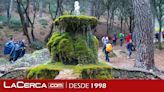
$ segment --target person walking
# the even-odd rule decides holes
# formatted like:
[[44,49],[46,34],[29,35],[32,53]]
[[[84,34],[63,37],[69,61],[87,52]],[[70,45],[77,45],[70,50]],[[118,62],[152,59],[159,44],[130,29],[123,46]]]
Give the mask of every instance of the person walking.
[[108,42],[106,45],[105,55],[106,57],[106,61],[109,62],[110,62],[109,53],[113,51],[113,49],[112,44]]
[[131,39],[127,45],[128,57],[128,59],[130,59],[132,54],[132,50],[133,46],[132,41]]
[[112,38],[113,44],[115,47],[116,45],[117,39],[117,35],[115,33]]
[[156,31],[155,36],[156,41],[154,42],[158,42],[159,40],[159,36],[160,36],[158,31],[157,33]]
[[132,41],[132,37],[130,32],[126,37],[126,43],[127,45],[130,41],[131,39]]
[[13,52],[15,47],[14,40],[12,37],[10,38],[9,39],[5,44],[4,49],[4,55],[10,55],[9,59],[10,63],[13,59],[13,57],[11,57],[11,55]]
[[164,30],[162,33],[163,41],[164,39]]
[[106,35],[102,37],[102,42],[103,44],[102,51],[105,52],[106,45],[109,41],[109,39],[107,35]]
[[123,44],[124,33],[122,32],[123,33],[119,33],[120,44],[121,48]]

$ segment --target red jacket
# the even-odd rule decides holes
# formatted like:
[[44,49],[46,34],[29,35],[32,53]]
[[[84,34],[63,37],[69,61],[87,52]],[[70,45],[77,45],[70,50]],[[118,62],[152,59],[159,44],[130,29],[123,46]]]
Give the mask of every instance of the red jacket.
[[132,38],[131,34],[130,36],[129,34],[126,38],[126,43],[129,43]]

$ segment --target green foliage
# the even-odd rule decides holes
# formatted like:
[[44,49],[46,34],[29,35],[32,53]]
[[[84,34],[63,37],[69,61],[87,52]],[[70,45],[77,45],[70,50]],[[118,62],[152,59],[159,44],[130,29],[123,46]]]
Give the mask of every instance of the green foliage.
[[61,16],[54,21],[55,25],[62,27],[60,28],[65,28],[66,33],[67,32],[71,32],[69,31],[74,32],[78,32],[89,31],[91,30],[87,28],[90,27],[92,29],[96,27],[98,23],[98,21],[95,17],[89,16],[81,16],[67,15],[63,15],[65,16]]
[[37,41],[32,41],[30,45],[31,48],[38,50],[43,49],[45,44],[44,42],[36,40]]
[[33,68],[29,70],[27,75],[27,79],[53,79],[58,75],[60,70],[59,69],[49,68],[45,66],[39,66],[34,68]]
[[47,25],[48,25],[48,21],[45,19],[41,19],[40,18],[39,23],[44,26]]
[[20,28],[22,26],[21,23],[20,19],[18,18],[11,18],[9,26],[9,28]]

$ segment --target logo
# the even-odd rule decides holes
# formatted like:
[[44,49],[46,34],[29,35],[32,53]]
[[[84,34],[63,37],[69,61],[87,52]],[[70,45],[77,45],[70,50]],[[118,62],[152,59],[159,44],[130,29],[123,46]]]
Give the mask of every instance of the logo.
[[3,82],[3,87],[6,88],[47,88],[47,87],[46,83],[38,83],[40,82],[34,83],[35,82],[30,83],[26,83],[22,81],[19,81],[15,83],[9,84],[8,85],[6,81]]
[[64,83],[49,83],[48,86],[48,88],[53,89],[63,89],[64,87]]
[[44,88],[55,89],[64,89],[64,83],[53,82],[51,83],[52,82],[48,83],[32,82],[29,82],[31,83],[27,82],[19,81],[12,83],[7,83],[5,80],[3,83],[3,87],[6,88],[10,89],[11,88],[38,88],[36,89],[40,88]]

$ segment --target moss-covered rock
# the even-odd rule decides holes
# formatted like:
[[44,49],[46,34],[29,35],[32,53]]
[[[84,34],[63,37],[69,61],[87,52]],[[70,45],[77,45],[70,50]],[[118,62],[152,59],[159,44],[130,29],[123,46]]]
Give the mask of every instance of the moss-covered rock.
[[56,25],[66,30],[63,31],[65,32],[57,32],[53,34],[48,43],[48,48],[51,54],[52,60],[53,63],[58,61],[63,63],[64,64],[74,64],[72,65],[81,64],[86,64],[95,63],[98,61],[98,57],[97,53],[98,49],[98,42],[97,38],[93,35],[92,34],[91,29],[92,31],[92,28],[96,27],[96,26],[98,22],[96,18],[95,17],[85,16],[78,16],[66,15],[60,17],[54,21]]
[[69,15],[65,15],[63,16],[62,16],[58,18],[54,21],[55,25],[59,26],[61,28],[65,28],[66,33],[67,32],[72,32],[70,31],[75,32],[81,32],[85,30],[86,32],[86,30],[89,31],[89,30],[86,29],[89,27],[91,27],[91,29],[95,28],[97,26],[98,22],[98,21],[95,17],[89,16],[77,16]]
[[53,68],[48,68],[44,66],[38,66],[40,67],[36,67],[29,70],[27,74],[27,79],[53,79],[58,75],[60,70],[58,69],[53,69],[55,68],[51,69]]
[[64,63],[65,64],[75,64],[73,65],[79,64],[83,64],[96,63],[98,59],[96,58],[98,58],[97,54],[98,48],[98,42],[96,38],[92,35],[91,36],[92,40],[91,38],[91,43],[89,44],[92,44],[90,47],[86,40],[85,36],[80,36],[72,38],[71,39],[71,35],[65,32],[59,35],[59,33],[55,33],[51,38],[48,43],[48,47],[51,54],[53,64],[54,63],[59,61]]
[[110,67],[93,67],[91,68],[87,68],[82,70],[81,75],[82,79],[112,79],[111,69],[112,70]]

